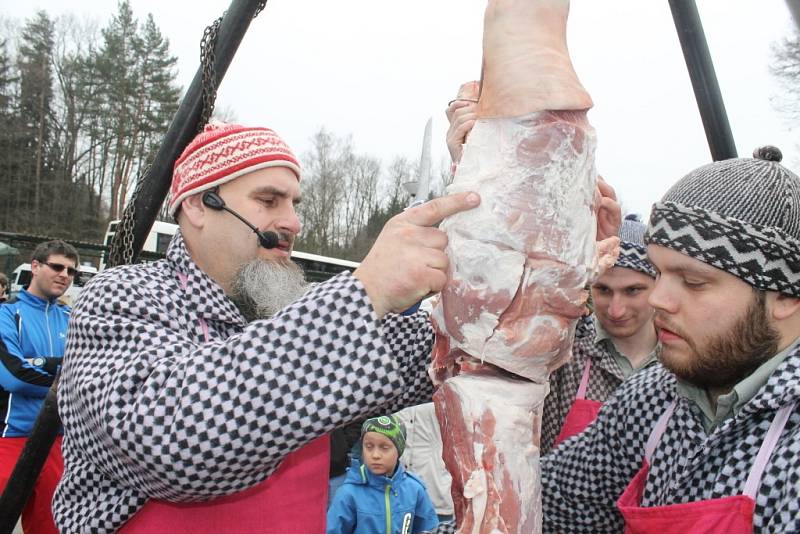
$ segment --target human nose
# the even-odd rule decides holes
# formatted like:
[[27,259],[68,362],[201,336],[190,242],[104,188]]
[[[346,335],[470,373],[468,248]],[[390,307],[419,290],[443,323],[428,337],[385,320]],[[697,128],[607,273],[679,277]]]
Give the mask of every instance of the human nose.
[[677,310],[677,301],[672,295],[667,284],[662,277],[656,280],[655,285],[648,298],[648,304],[654,309],[669,313],[675,313]]
[[625,313],[626,308],[622,299],[619,295],[614,295],[611,300],[609,304],[608,311],[609,316],[613,318],[621,318]]
[[297,214],[295,207],[293,205],[289,206],[287,211],[278,222],[278,229],[284,232],[290,233],[293,235],[298,235],[302,229],[302,225]]

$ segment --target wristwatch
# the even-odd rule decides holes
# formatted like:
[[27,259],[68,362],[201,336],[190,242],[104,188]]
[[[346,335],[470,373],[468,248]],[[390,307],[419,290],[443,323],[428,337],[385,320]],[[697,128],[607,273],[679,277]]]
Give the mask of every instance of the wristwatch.
[[39,368],[43,368],[47,362],[47,361],[45,357],[38,356],[33,358],[32,357],[31,364],[34,366]]

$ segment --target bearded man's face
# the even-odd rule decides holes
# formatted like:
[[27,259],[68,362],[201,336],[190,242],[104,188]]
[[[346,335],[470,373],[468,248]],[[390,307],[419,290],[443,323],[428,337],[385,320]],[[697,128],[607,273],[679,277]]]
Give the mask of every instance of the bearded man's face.
[[765,295],[735,276],[685,255],[661,246],[648,245],[648,256],[660,273],[649,301],[656,311],[654,320],[662,346],[661,363],[677,376],[700,387],[711,388],[731,387],[749,375],[762,364],[778,352],[780,336],[769,315]]

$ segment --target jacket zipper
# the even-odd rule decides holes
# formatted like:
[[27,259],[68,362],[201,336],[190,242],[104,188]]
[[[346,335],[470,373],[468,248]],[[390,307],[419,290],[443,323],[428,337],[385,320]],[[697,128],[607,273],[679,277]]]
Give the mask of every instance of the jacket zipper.
[[45,311],[46,327],[48,337],[50,352],[49,356],[52,356],[54,354],[52,341],[52,337],[49,324],[49,302],[47,302]]
[[385,491],[385,497],[386,519],[386,534],[392,534],[392,523],[391,512],[390,495],[391,485],[387,485]]

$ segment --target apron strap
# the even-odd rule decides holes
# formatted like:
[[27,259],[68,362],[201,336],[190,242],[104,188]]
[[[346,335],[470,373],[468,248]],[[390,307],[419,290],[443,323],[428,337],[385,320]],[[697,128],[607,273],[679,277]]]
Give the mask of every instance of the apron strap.
[[591,358],[587,357],[584,367],[582,376],[580,384],[577,392],[576,399],[585,399],[587,389],[592,365]]
[[780,408],[777,412],[772,421],[766,436],[760,448],[757,456],[747,480],[744,489],[744,495],[749,497],[755,500],[760,484],[763,473],[785,425],[793,410],[795,403],[791,403]]
[[177,275],[181,284],[182,289],[186,290],[188,285],[188,277],[185,273],[179,272],[178,271]]
[[[199,318],[199,323],[203,332],[204,340],[207,344],[210,340],[209,330],[208,326],[206,322],[203,318]],[[181,284],[182,289],[186,290],[188,285],[188,276],[182,272],[178,272],[177,275]]]
[[675,409],[676,401],[674,400],[663,413],[657,422],[650,435],[646,444],[645,453],[645,457],[648,463],[649,464],[656,447],[658,444]]

